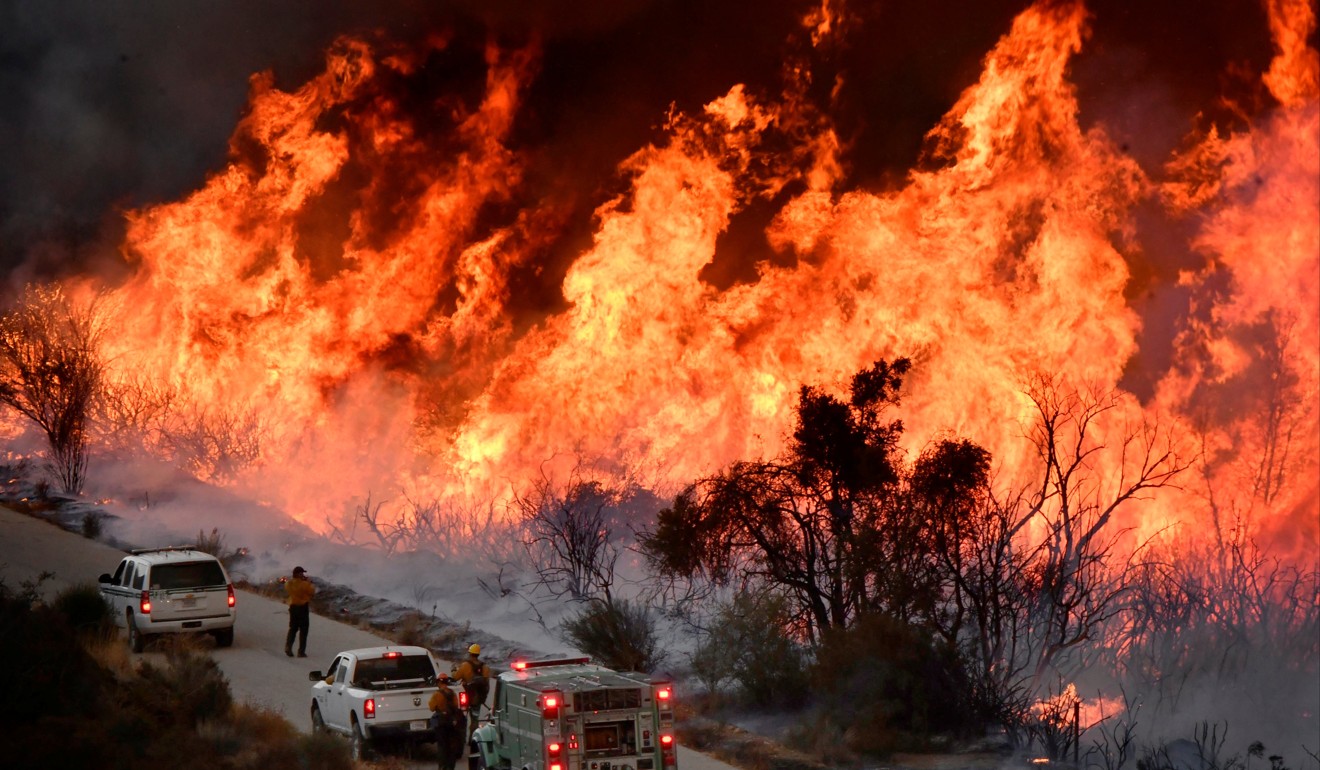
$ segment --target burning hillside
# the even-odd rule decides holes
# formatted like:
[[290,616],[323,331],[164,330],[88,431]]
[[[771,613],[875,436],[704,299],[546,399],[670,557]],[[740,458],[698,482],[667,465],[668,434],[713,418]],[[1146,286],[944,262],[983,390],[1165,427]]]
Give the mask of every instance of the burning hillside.
[[[793,397],[803,383],[842,384],[872,360],[910,356],[915,363],[902,411],[912,454],[936,435],[969,436],[992,451],[1005,481],[1021,481],[1032,404],[1022,394],[1035,377],[1118,398],[1099,428],[1105,436],[1158,421],[1206,471],[1181,494],[1166,490],[1131,523],[1147,534],[1177,522],[1224,516],[1313,554],[1317,538],[1317,384],[1320,380],[1320,132],[1314,6],[1303,0],[1272,0],[1239,23],[1270,44],[1268,57],[1220,62],[1217,93],[1168,98],[1159,131],[1176,122],[1181,139],[1157,153],[1105,81],[1129,55],[1108,25],[1125,10],[1048,1],[1012,9],[925,134],[921,152],[907,169],[882,169],[864,126],[888,120],[883,107],[861,116],[862,84],[880,76],[845,68],[884,26],[885,10],[835,1],[794,9],[797,27],[784,33],[779,71],[758,81],[705,84],[706,98],[673,93],[669,112],[650,115],[656,129],[602,176],[578,179],[601,164],[555,154],[592,146],[591,135],[540,145],[536,125],[546,108],[537,83],[557,78],[561,39],[535,33],[502,35],[449,27],[403,43],[375,33],[341,37],[327,50],[322,71],[287,86],[257,72],[224,165],[186,196],[126,211],[120,279],[108,286],[87,273],[72,280],[87,291],[105,288],[115,312],[107,355],[124,405],[165,393],[175,408],[224,425],[243,447],[195,464],[197,474],[225,480],[320,527],[328,511],[349,517],[364,498],[482,503],[534,479],[579,468],[666,492],[739,458],[772,455],[791,426]],[[127,413],[118,414],[151,450],[169,452]]]

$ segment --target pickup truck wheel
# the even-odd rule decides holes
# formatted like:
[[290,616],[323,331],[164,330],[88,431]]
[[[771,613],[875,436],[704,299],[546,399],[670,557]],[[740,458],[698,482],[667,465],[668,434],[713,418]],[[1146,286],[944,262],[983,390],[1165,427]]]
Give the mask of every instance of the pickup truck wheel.
[[370,758],[370,749],[368,740],[362,733],[360,726],[355,717],[351,724],[350,751],[351,758],[355,761],[364,761]]
[[311,705],[311,715],[312,733],[318,733],[326,732],[325,722],[317,704]]
[[135,653],[142,653],[146,644],[147,636],[138,629],[133,613],[129,613],[127,619],[128,642],[131,650]]
[[232,626],[224,629],[215,630],[213,634],[217,647],[226,648],[232,646],[234,638],[234,630]]

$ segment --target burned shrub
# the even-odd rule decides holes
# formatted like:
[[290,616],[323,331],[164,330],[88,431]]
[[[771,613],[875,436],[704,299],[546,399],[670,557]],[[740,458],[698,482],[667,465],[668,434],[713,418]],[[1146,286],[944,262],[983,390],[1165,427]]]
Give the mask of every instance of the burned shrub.
[[664,652],[659,649],[655,629],[655,617],[648,606],[623,599],[612,603],[596,600],[588,603],[586,607],[575,616],[563,622],[560,628],[564,639],[606,667],[624,671],[652,672],[664,661]]
[[81,534],[86,538],[95,540],[100,537],[103,531],[106,514],[93,511],[85,513],[81,520],[80,527]]
[[967,678],[956,653],[916,627],[883,614],[864,614],[848,629],[833,629],[824,636],[816,664],[812,668],[812,691],[828,715],[850,735],[854,750],[865,753],[882,753],[905,748],[923,748],[936,736],[969,734],[984,724],[971,700]]

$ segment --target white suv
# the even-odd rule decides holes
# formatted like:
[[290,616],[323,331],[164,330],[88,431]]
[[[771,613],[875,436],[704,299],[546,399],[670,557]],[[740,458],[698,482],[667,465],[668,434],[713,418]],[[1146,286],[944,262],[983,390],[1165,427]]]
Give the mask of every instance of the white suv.
[[114,574],[102,574],[99,579],[101,594],[109,606],[117,625],[126,628],[131,649],[141,653],[149,637],[160,634],[210,632],[219,647],[232,646],[236,611],[235,591],[224,567],[214,555],[188,547],[134,550],[122,560]]

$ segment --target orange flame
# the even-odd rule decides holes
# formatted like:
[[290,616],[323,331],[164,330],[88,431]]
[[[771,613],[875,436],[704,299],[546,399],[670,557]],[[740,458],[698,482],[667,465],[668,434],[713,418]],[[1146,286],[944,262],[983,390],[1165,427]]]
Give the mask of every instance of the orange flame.
[[[1288,367],[1308,405],[1318,392],[1317,53],[1304,45],[1316,20],[1305,1],[1272,0],[1268,7],[1279,54],[1264,79],[1281,106],[1240,136],[1210,134],[1153,180],[1098,127],[1083,129],[1067,66],[1087,39],[1087,14],[1081,3],[1042,3],[1022,13],[984,61],[983,73],[930,133],[928,162],[895,190],[843,190],[847,147],[799,93],[810,74],[790,66],[786,93],[775,101],[735,85],[698,115],[671,115],[666,142],[638,150],[621,167],[628,190],[598,206],[593,241],[568,267],[560,288],[567,307],[528,328],[510,285],[553,229],[554,213],[527,208],[511,227],[485,232],[478,221],[483,206],[508,205],[525,197],[524,162],[508,139],[523,87],[533,75],[535,51],[488,50],[485,96],[474,109],[447,104],[452,131],[438,143],[393,100],[383,83],[412,73],[425,53],[380,52],[361,40],[340,40],[328,55],[326,71],[293,93],[278,91],[266,74],[253,77],[251,103],[232,141],[232,163],[184,201],[131,212],[125,253],[138,272],[119,292],[125,312],[113,358],[124,371],[158,372],[193,403],[260,407],[272,426],[260,463],[244,480],[309,524],[349,511],[356,495],[493,496],[520,480],[586,459],[603,471],[669,489],[732,460],[775,452],[790,425],[795,390],[803,383],[837,384],[876,358],[909,355],[918,361],[903,411],[910,448],[946,431],[985,443],[1012,476],[1026,467],[1024,382],[1041,371],[1083,386],[1119,391],[1142,323],[1127,301],[1135,206],[1159,194],[1174,213],[1204,217],[1195,245],[1211,264],[1183,280],[1205,313],[1178,340],[1184,353],[1150,405],[1125,392],[1102,433],[1155,413],[1187,417],[1198,392],[1243,370],[1257,355],[1242,347],[1240,328],[1268,319],[1290,335]],[[730,221],[749,204],[793,189],[765,233],[776,257],[761,264],[756,280],[720,290],[702,278]],[[1316,409],[1302,414],[1291,456],[1308,469],[1317,464]],[[1272,504],[1272,510],[1310,513],[1315,544],[1316,474]],[[818,44],[844,21],[836,5],[826,2],[803,23]],[[1145,529],[1182,515],[1184,502],[1165,498]],[[1231,444],[1242,431],[1215,425],[1212,441]],[[1226,274],[1233,292],[1210,291]]]

